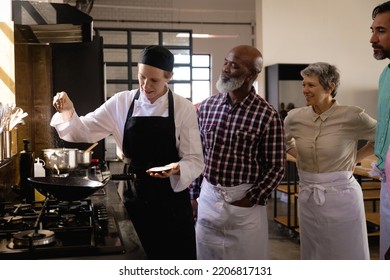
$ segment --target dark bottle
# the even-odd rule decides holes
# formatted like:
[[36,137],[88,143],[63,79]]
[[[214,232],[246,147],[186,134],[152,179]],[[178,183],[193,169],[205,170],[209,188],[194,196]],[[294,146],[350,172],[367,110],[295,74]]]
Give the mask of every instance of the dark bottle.
[[19,186],[22,194],[25,198],[27,203],[31,203],[35,199],[35,195],[34,188],[30,182],[28,180],[29,177],[33,177],[34,175],[34,154],[33,152],[29,150],[29,143],[30,143],[28,139],[23,139],[24,151],[23,149],[20,153],[20,166],[19,164],[20,181]]

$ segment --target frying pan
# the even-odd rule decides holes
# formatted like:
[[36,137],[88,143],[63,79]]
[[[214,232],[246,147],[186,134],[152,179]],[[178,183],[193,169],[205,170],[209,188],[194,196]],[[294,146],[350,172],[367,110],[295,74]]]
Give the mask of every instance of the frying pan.
[[43,195],[47,196],[51,195],[59,200],[66,201],[74,201],[81,200],[86,198],[105,186],[111,178],[111,176],[109,176],[102,180],[104,181],[98,181],[92,180],[82,177],[33,177],[27,178],[37,190]]

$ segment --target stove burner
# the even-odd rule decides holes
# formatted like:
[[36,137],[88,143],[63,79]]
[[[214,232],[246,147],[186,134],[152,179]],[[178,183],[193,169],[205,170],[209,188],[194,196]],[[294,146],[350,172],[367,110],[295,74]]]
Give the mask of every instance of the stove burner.
[[124,254],[124,249],[120,234],[118,224],[116,223],[112,208],[106,208],[104,203],[93,203],[91,199],[87,199],[79,201],[66,202],[48,198],[43,203],[34,201],[31,205],[25,205],[24,202],[14,205],[14,202],[0,202],[0,260],[5,259],[41,259],[63,257],[100,255],[109,254]]
[[23,221],[23,217],[21,216],[5,216],[7,217],[2,217],[1,220],[7,224],[18,224],[22,222]]
[[58,207],[59,209],[70,210],[75,210],[81,207],[82,204],[81,201],[63,201],[58,203]]
[[26,218],[28,217],[33,219],[36,218],[36,217],[38,213],[37,213],[32,205],[33,204],[24,204],[20,203],[13,206],[13,209],[11,210],[10,215],[15,216],[22,216]]
[[33,247],[49,245],[55,242],[55,234],[53,231],[47,230],[25,230],[27,231],[22,231],[15,234],[14,235],[11,241],[7,246],[11,249],[16,249]]
[[19,211],[27,211],[32,209],[32,205],[30,204],[18,204],[14,205],[14,207],[16,212]]
[[61,214],[61,219],[68,222],[74,222],[76,219],[76,215],[74,214],[63,214],[62,216]]
[[63,214],[60,216],[60,220],[58,224],[59,227],[64,227],[77,224],[76,223],[76,215],[74,214]]
[[0,233],[4,233],[3,234],[7,233],[11,234],[16,231],[26,230],[31,228],[28,223],[25,222],[23,217],[21,216],[7,216],[5,217],[1,217],[0,220]]
[[54,219],[58,218],[59,215],[57,211],[49,211],[51,212],[46,212],[45,214],[45,218],[50,219]]

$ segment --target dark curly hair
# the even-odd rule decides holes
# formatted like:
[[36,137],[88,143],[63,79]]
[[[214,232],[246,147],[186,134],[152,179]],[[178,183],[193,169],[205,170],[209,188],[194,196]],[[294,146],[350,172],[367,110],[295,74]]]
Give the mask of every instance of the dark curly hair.
[[377,6],[373,9],[372,15],[372,19],[373,19],[379,14],[390,11],[390,1],[386,1],[388,2],[385,2]]

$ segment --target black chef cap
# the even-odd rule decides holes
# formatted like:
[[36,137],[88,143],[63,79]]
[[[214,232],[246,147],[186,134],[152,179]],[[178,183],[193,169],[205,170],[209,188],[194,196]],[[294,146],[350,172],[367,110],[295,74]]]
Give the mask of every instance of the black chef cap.
[[161,46],[155,45],[151,45],[142,50],[140,57],[139,63],[140,63],[152,66],[163,70],[172,72],[173,70],[174,61],[174,57],[172,53],[166,48]]

